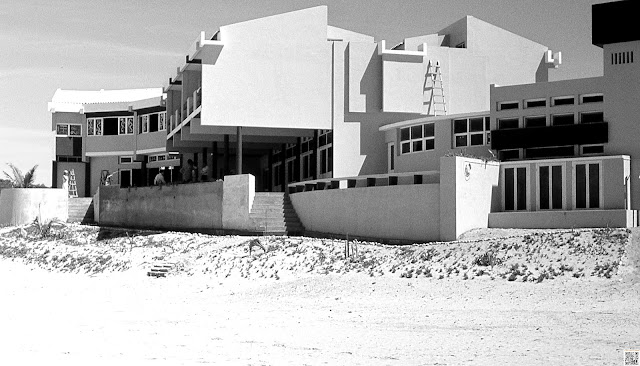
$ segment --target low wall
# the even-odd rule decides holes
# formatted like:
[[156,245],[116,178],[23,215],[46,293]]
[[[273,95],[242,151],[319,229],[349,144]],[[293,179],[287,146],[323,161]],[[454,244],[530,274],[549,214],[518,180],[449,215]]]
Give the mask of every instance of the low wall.
[[455,240],[462,234],[471,229],[488,227],[488,214],[499,205],[499,181],[500,163],[493,161],[484,161],[480,159],[458,156],[449,156],[440,158],[440,207],[441,211],[440,226],[440,240],[447,241]]
[[62,189],[40,188],[4,188],[0,193],[0,225],[19,225],[28,224],[34,221],[37,217],[44,222],[55,220],[67,221],[68,217],[68,192]]
[[251,231],[256,231],[256,226],[249,216],[255,195],[255,177],[249,174],[224,176],[224,193],[222,203],[222,228],[228,230]]
[[518,212],[502,212],[489,214],[489,227],[494,228],[533,228],[537,229],[560,228],[590,228],[613,227],[634,227],[638,213],[636,210],[613,209],[615,210],[581,210],[559,211],[540,211]]
[[416,185],[381,186],[377,187],[338,189],[293,193],[290,198],[298,216],[307,231],[322,233],[394,240],[401,240],[421,242],[439,240],[439,212],[440,188],[438,184],[420,184]]
[[222,228],[223,182],[205,182],[199,183],[132,188],[122,189],[116,186],[100,186],[97,198],[94,202],[97,213],[96,217],[100,225],[145,228],[184,230],[193,230],[197,229],[210,230]]

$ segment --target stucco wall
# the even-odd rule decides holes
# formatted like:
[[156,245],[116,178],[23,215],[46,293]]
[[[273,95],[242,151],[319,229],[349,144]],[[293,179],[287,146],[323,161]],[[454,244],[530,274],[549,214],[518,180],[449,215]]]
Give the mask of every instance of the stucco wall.
[[494,228],[536,228],[540,229],[553,228],[590,228],[613,227],[634,227],[637,219],[637,211],[633,210],[628,210],[619,209],[615,210],[590,210],[556,211],[508,212],[489,213],[489,227]]
[[440,180],[441,189],[440,194],[440,209],[441,213],[440,228],[441,240],[456,240],[459,235],[471,229],[488,227],[488,215],[496,204],[499,173],[499,162],[487,162],[477,159],[461,157],[441,157]]
[[203,100],[202,125],[271,127],[276,128],[296,127],[314,129],[331,129],[331,43],[327,42],[327,6],[322,6],[220,27],[220,35],[224,46],[214,65],[202,64],[202,94]]
[[37,218],[44,223],[54,220],[66,221],[68,217],[68,193],[61,189],[37,188],[11,188],[13,189],[5,188],[0,193],[0,225],[20,225],[32,223]]
[[[605,145],[605,153],[610,154],[625,154],[631,156],[631,207],[636,210],[640,209],[640,145],[637,140],[640,135],[640,123],[637,122],[640,115],[640,105],[638,101],[640,97],[640,46],[640,41],[607,44],[603,46],[604,77],[602,81],[605,98],[604,102],[605,118],[609,123],[609,143]],[[612,53],[634,52],[634,63],[612,64]]]
[[222,204],[223,213],[222,218],[222,228],[230,230],[252,231],[256,229],[254,223],[249,217],[255,194],[255,176],[248,174],[239,175],[225,176],[223,181],[224,187],[224,194]]
[[147,228],[172,229],[222,229],[222,206],[223,186],[222,182],[208,182],[206,183],[199,183],[163,186],[157,186],[123,189],[113,186],[101,186],[99,190],[97,208],[100,225]]
[[402,240],[422,242],[439,240],[439,204],[440,196],[438,184],[425,184],[341,189],[304,192],[289,195],[294,208],[306,230],[331,234]]

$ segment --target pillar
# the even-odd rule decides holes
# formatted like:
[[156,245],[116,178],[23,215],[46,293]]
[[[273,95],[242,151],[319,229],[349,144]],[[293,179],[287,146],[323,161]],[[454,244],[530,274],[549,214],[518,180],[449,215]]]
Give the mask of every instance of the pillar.
[[243,156],[242,147],[242,130],[240,126],[238,126],[237,129],[237,138],[236,159],[236,174],[242,174],[242,154]]

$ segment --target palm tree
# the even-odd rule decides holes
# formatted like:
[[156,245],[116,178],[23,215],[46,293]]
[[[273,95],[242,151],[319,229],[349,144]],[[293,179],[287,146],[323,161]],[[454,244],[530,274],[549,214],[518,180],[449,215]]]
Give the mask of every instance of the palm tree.
[[38,165],[34,166],[23,175],[20,169],[19,169],[14,165],[10,163],[6,164],[11,168],[11,175],[5,171],[3,172],[5,176],[11,183],[14,188],[30,188],[34,187],[35,171]]

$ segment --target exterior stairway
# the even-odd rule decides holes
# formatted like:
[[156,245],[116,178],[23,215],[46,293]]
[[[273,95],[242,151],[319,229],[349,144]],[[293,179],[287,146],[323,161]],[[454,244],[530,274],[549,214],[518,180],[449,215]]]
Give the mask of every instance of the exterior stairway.
[[256,231],[270,235],[300,235],[304,232],[304,228],[295,211],[287,194],[280,192],[256,192],[252,208],[249,216],[255,223]]
[[87,223],[94,223],[94,212],[93,199],[90,197],[86,198],[69,198],[68,209],[68,222]]

